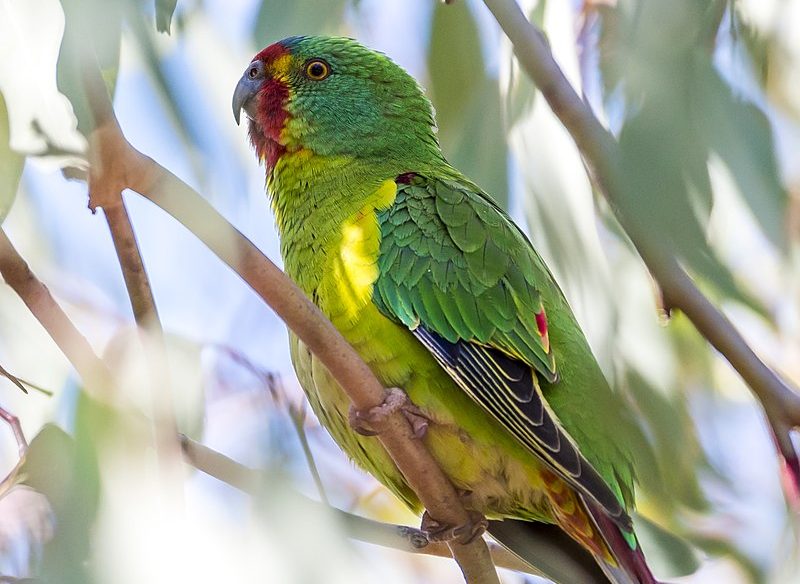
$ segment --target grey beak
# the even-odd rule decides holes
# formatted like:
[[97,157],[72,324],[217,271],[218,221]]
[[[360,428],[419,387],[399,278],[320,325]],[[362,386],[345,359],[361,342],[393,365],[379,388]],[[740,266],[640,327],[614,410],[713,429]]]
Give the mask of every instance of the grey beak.
[[263,81],[262,78],[250,79],[246,72],[239,81],[236,87],[233,96],[232,103],[233,115],[238,126],[240,123],[240,118],[241,110],[244,109],[246,113],[251,114],[251,112],[247,107],[252,105],[252,99],[256,94],[260,88]]

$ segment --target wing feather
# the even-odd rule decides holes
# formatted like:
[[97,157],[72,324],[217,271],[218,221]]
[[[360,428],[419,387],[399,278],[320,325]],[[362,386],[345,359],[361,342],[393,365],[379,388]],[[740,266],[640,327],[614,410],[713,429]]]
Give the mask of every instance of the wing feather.
[[538,378],[553,384],[557,379],[556,365],[549,341],[544,307],[531,266],[540,265],[548,279],[549,275],[530,244],[501,210],[476,188],[448,180],[429,179],[419,175],[405,175],[393,205],[379,215],[382,236],[378,278],[372,298],[383,313],[407,326],[463,391],[573,487],[596,502],[612,520],[628,529],[631,521],[618,497],[582,454],[558,420],[541,391]]

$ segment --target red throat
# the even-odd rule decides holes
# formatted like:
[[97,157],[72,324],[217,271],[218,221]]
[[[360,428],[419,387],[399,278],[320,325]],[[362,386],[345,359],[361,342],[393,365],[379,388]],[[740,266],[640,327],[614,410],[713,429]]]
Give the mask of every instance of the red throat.
[[[289,87],[285,82],[268,77],[255,97],[256,103],[256,118],[250,122],[249,131],[250,139],[260,159],[264,160],[268,173],[272,171],[279,158],[285,153],[286,147],[280,141],[282,131],[289,116],[286,106],[290,95]],[[268,71],[272,62],[288,53],[287,49],[278,42],[261,51],[254,59],[264,62]]]

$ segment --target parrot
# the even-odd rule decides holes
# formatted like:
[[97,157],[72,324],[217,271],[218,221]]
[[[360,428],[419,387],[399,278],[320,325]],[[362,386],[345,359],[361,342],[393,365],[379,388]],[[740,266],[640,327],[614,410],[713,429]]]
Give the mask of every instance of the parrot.
[[[285,271],[349,342],[388,390],[385,406],[400,409],[458,491],[471,518],[468,524],[449,527],[423,513],[422,527],[431,539],[467,542],[485,531],[555,581],[656,584],[632,526],[635,474],[630,436],[637,436],[632,408],[608,383],[562,291],[528,237],[485,191],[448,163],[439,145],[433,106],[416,80],[387,56],[346,37],[295,36],[271,44],[254,56],[235,88],[232,104],[235,121],[247,114],[249,140],[266,173],[266,188],[277,228]],[[419,514],[421,503],[370,427],[375,411],[355,411],[345,392],[304,343],[289,331],[290,355],[299,381],[317,418],[348,456]],[[558,553],[574,559],[578,572],[559,572]]]

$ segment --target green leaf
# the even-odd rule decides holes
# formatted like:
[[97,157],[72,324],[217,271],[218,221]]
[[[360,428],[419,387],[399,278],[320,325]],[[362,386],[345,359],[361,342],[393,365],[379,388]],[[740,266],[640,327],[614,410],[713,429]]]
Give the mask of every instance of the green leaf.
[[[698,481],[699,470],[708,468],[708,462],[693,428],[693,423],[682,394],[668,397],[651,385],[636,370],[628,369],[624,380],[641,414],[640,423],[643,427],[644,434],[649,437],[652,449],[657,455],[655,460],[648,456],[649,448],[636,453],[638,479],[643,487],[658,503],[661,508],[672,509],[678,504],[700,512],[709,507]],[[633,443],[634,449],[639,446]]]
[[[199,121],[191,115],[191,108],[181,107],[181,99],[166,70],[156,47],[156,36],[153,32],[147,17],[136,4],[128,4],[126,14],[128,26],[139,48],[143,62],[154,84],[155,88],[159,93],[167,113],[174,125],[175,130],[189,152],[193,152],[195,146],[199,141],[197,125]],[[202,179],[207,174],[207,168],[193,155],[190,159],[196,175]]]
[[[628,112],[619,137],[624,183],[618,202],[620,209],[654,245],[667,249],[684,263],[716,294],[734,299],[763,314],[764,308],[738,285],[728,267],[719,259],[707,240],[707,229],[713,197],[708,169],[709,154],[716,152],[729,165],[741,165],[734,173],[741,181],[762,224],[780,232],[776,225],[785,196],[776,180],[769,132],[754,122],[754,112],[735,100],[712,65],[712,41],[719,24],[720,6],[717,1],[711,5],[685,0],[665,3],[654,0],[621,0],[616,9],[606,15],[605,24],[612,23],[613,34],[601,48],[603,69],[607,90],[622,84]],[[755,145],[747,145],[751,132],[755,134]],[[754,188],[766,192],[753,194]]]
[[[525,114],[533,108],[537,93],[535,85],[525,72],[519,66],[515,56],[511,54],[510,74],[504,106],[506,126],[510,128]],[[528,14],[528,19],[544,32],[544,16],[547,4],[546,0],[540,0]]]
[[295,35],[332,34],[339,32],[345,8],[348,4],[348,0],[328,0],[322,8],[319,2],[312,0],[299,0],[285,1],[263,0],[256,18],[253,36],[255,44],[259,47],[264,46],[270,42]]
[[481,49],[479,31],[472,13],[464,3],[451,6],[438,4],[434,10],[428,61],[431,81],[429,93],[437,113],[440,140],[445,154],[453,165],[475,181],[503,207],[507,206],[507,147],[502,114],[502,102],[497,80],[488,75]]
[[58,61],[57,76],[59,90],[69,98],[78,121],[78,129],[86,136],[95,126],[85,89],[84,72],[85,67],[93,67],[95,62],[99,67],[110,96],[114,95],[119,65],[122,22],[122,3],[117,1],[87,0],[62,0],[65,17],[65,29]]
[[19,472],[20,482],[45,495],[50,503],[55,508],[59,508],[65,504],[67,497],[67,487],[71,478],[75,461],[75,446],[73,438],[56,425],[48,423],[44,425],[37,435],[32,439],[26,453],[24,462]]
[[171,23],[177,4],[177,0],[155,0],[156,22],[156,27],[158,32],[163,32],[170,34]]
[[24,157],[11,150],[10,145],[9,117],[3,96],[0,93],[0,225],[5,220],[15,200],[24,163]]
[[654,572],[661,577],[674,578],[690,575],[697,571],[701,564],[698,553],[689,542],[675,535],[656,523],[641,515],[635,515],[635,522],[637,535],[647,558],[648,564]]
[[756,218],[763,232],[777,248],[785,252],[788,243],[785,222],[788,200],[788,195],[779,178],[771,127],[765,114],[758,107],[735,96],[731,87],[724,81],[716,70],[709,65],[702,75],[698,75],[697,86],[706,114],[699,120],[703,125],[711,150],[720,156],[738,184],[740,192]]

